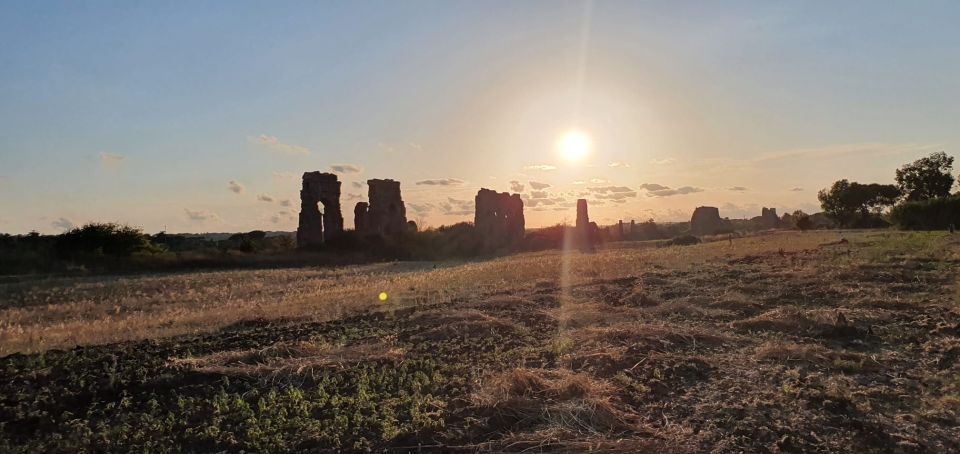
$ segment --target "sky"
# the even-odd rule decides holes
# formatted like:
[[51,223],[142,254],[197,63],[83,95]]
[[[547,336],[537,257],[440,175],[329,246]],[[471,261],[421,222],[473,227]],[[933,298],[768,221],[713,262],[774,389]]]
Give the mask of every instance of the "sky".
[[[353,204],[366,199],[366,179],[391,178],[400,181],[408,218],[430,227],[473,219],[473,198],[480,187],[523,194],[528,228],[574,221],[576,198],[588,198],[592,220],[687,221],[697,205],[718,206],[724,218],[759,216],[762,207],[818,212],[817,191],[840,179],[891,184],[896,167],[938,150],[955,156],[960,140],[956,124],[960,98],[960,3],[954,1],[652,2],[628,1],[357,1],[345,2],[173,1],[90,1],[78,2],[0,2],[0,233],[57,232],[91,221],[119,221],[153,232],[221,232],[296,229],[301,173],[317,170],[340,174],[345,225],[352,225]],[[575,160],[558,144],[574,130],[590,143],[585,156]]]

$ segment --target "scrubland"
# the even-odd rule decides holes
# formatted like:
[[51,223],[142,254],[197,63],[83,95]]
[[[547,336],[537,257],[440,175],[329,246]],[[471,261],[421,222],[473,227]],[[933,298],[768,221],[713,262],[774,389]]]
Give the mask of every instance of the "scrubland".
[[960,292],[957,287],[960,235],[878,231],[778,233],[684,247],[657,247],[652,243],[613,244],[593,254],[553,251],[458,263],[391,263],[340,268],[215,272],[105,278],[68,278],[0,284],[0,421],[0,451],[276,451],[372,450],[376,451],[727,452],[947,452],[960,450]]

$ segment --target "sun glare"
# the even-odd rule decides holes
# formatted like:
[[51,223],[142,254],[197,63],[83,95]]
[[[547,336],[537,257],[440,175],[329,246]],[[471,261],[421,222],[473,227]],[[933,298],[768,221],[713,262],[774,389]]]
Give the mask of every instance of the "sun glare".
[[558,141],[558,148],[561,155],[566,159],[573,162],[581,160],[589,153],[591,146],[590,138],[584,132],[573,130],[562,135]]

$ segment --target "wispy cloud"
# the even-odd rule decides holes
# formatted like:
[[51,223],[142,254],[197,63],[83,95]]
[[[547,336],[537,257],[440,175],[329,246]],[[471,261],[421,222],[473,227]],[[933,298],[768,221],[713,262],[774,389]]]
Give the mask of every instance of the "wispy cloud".
[[727,189],[731,191],[736,191],[740,192],[744,191],[748,191],[748,188],[741,186],[734,186]]
[[238,182],[234,180],[230,180],[228,183],[228,189],[233,192],[237,194],[241,194],[244,190],[244,186]]
[[795,192],[800,192],[804,191],[804,189],[800,187],[795,187],[790,190],[790,191]]
[[702,192],[705,190],[696,187],[686,186],[674,189],[669,187],[657,184],[644,184],[639,187],[646,190],[648,196],[659,197],[667,197],[677,195],[681,195]]
[[531,191],[530,196],[531,199],[545,199],[549,197],[549,194],[545,191]]
[[291,206],[291,202],[289,199],[285,199],[279,201],[280,206],[286,207],[290,207]]
[[350,184],[353,186],[353,187],[359,189],[363,187],[363,183],[358,181],[355,181]]
[[533,181],[529,181],[529,184],[532,188],[536,190],[540,190],[551,187],[551,185],[546,183],[539,182]]
[[273,172],[272,173],[273,177],[277,179],[292,179],[296,178],[297,174],[294,172],[287,172],[275,171]]
[[600,184],[607,183],[608,181],[608,180],[597,178],[592,178],[590,181],[590,183],[596,184]]
[[257,137],[250,140],[259,145],[267,150],[273,152],[294,155],[309,155],[310,151],[308,148],[298,145],[283,143],[278,137],[266,134],[262,134]]
[[669,165],[674,164],[678,161],[677,160],[673,158],[665,158],[661,159],[654,159],[650,160],[650,164],[657,165]]
[[274,200],[274,198],[268,195],[265,194],[261,194],[257,196],[257,201],[272,203]]
[[556,170],[557,167],[552,165],[546,164],[538,164],[534,165],[529,165],[524,167],[525,170],[530,170],[549,171]]
[[344,196],[344,199],[347,201],[356,200],[362,198],[362,196],[358,194],[353,193],[349,193]]
[[443,186],[451,186],[464,184],[463,180],[452,178],[443,178],[439,179],[434,179],[422,180],[415,183],[417,185]]
[[634,191],[630,188],[625,186],[606,186],[604,187],[593,187],[587,188],[588,191],[596,193],[624,193]]
[[185,208],[184,211],[187,218],[192,221],[196,222],[215,221],[219,221],[220,217],[217,213],[206,210],[192,210]]
[[607,165],[612,168],[627,168],[631,167],[629,164],[621,162],[611,162]]
[[523,184],[518,181],[514,180],[515,181],[510,181],[510,187],[511,191],[518,193],[523,191],[525,187]]
[[118,154],[104,152],[100,152],[98,156],[100,161],[105,162],[117,162],[125,160],[126,156]]
[[63,231],[67,231],[72,229],[76,227],[75,223],[69,219],[64,217],[61,217],[51,222],[51,227]]
[[873,157],[883,155],[891,155],[911,153],[920,153],[938,150],[941,146],[934,144],[916,144],[912,143],[904,144],[878,143],[855,143],[851,144],[840,144],[821,147],[783,150],[765,153],[754,159],[755,162],[762,162],[795,159],[826,159],[859,155],[869,155]]
[[351,164],[336,164],[329,167],[334,172],[340,174],[348,174],[359,173],[363,171],[361,167]]
[[647,184],[641,184],[639,188],[645,190],[650,191],[657,191],[662,190],[669,189],[669,187],[657,184],[649,183],[645,183]]

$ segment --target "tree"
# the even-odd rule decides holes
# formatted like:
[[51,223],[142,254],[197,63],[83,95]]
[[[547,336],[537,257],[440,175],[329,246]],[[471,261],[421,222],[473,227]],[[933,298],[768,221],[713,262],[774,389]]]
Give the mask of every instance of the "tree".
[[918,201],[950,196],[950,190],[955,182],[952,173],[952,166],[954,158],[943,152],[938,152],[907,164],[896,170],[896,183],[908,201]]
[[901,193],[898,187],[891,185],[884,185],[875,183],[867,184],[862,184],[844,179],[835,182],[829,190],[825,189],[818,192],[818,198],[825,213],[831,218],[843,226],[854,226],[868,224],[877,219],[883,208],[895,204]]

